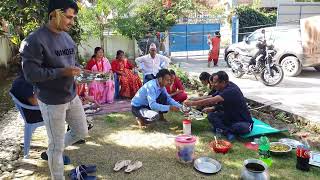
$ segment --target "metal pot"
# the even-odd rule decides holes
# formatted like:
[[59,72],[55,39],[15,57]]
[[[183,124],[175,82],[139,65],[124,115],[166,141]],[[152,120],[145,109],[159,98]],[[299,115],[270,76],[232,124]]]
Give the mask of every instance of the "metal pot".
[[244,161],[243,168],[241,174],[241,179],[244,180],[269,180],[270,178],[268,167],[263,161],[256,159],[249,159]]

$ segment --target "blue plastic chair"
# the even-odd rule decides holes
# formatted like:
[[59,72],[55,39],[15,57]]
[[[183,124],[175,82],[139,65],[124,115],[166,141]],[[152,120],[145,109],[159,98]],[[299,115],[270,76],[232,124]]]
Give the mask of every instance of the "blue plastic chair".
[[115,90],[114,99],[119,99],[120,95],[119,96],[120,91],[120,87],[119,80],[117,73],[114,73],[114,78]]
[[39,111],[39,106],[32,106],[21,103],[10,91],[9,94],[12,98],[14,102],[16,107],[19,111],[21,115],[24,120],[25,124],[24,131],[24,158],[29,158],[30,143],[31,141],[33,132],[37,129],[36,128],[40,127],[44,125],[44,122],[32,123],[33,124],[27,123],[27,122],[22,108],[30,110]]

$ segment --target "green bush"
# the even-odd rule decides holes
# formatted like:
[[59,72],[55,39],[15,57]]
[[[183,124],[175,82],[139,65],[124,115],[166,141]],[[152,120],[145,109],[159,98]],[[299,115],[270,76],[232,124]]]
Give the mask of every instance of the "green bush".
[[171,65],[170,68],[171,69],[175,71],[177,77],[179,77],[183,84],[186,85],[190,83],[189,75],[188,73],[184,71],[176,65]]
[[[260,28],[272,26],[275,26],[277,17],[276,11],[267,12],[262,9],[257,8],[249,6],[240,6],[236,8],[234,13],[238,16],[239,20],[239,40],[243,40],[243,36],[247,35],[256,30]],[[259,26],[257,27],[253,27],[251,26]],[[248,27],[252,27],[252,28],[246,28]]]

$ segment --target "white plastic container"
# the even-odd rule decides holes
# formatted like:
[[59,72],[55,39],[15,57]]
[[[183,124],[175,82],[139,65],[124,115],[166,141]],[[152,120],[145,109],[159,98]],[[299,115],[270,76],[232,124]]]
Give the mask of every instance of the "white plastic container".
[[183,121],[183,134],[186,135],[191,135],[192,134],[191,131],[191,120],[186,119],[184,120]]

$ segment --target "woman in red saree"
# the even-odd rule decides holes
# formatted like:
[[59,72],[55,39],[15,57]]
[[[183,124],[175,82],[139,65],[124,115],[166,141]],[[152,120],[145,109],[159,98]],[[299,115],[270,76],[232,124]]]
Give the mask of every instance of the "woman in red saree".
[[134,67],[128,60],[124,58],[124,53],[122,50],[118,50],[117,53],[116,57],[117,58],[112,61],[111,65],[113,72],[117,73],[119,78],[119,83],[121,87],[119,95],[126,98],[132,98],[140,88],[142,85],[141,81],[138,75],[133,73],[132,71]]
[[187,95],[184,90],[184,88],[180,79],[178,78],[173,70],[170,70],[171,78],[171,84],[167,86],[166,87],[168,94],[176,101],[181,103],[187,99]]
[[[212,47],[212,48],[209,53],[208,62],[208,66],[209,68],[212,60],[214,62],[214,66],[217,66],[219,57],[220,45],[220,38],[221,36],[219,31],[217,31],[216,30],[215,35],[209,42],[211,41]],[[210,36],[207,37],[210,38]]]

